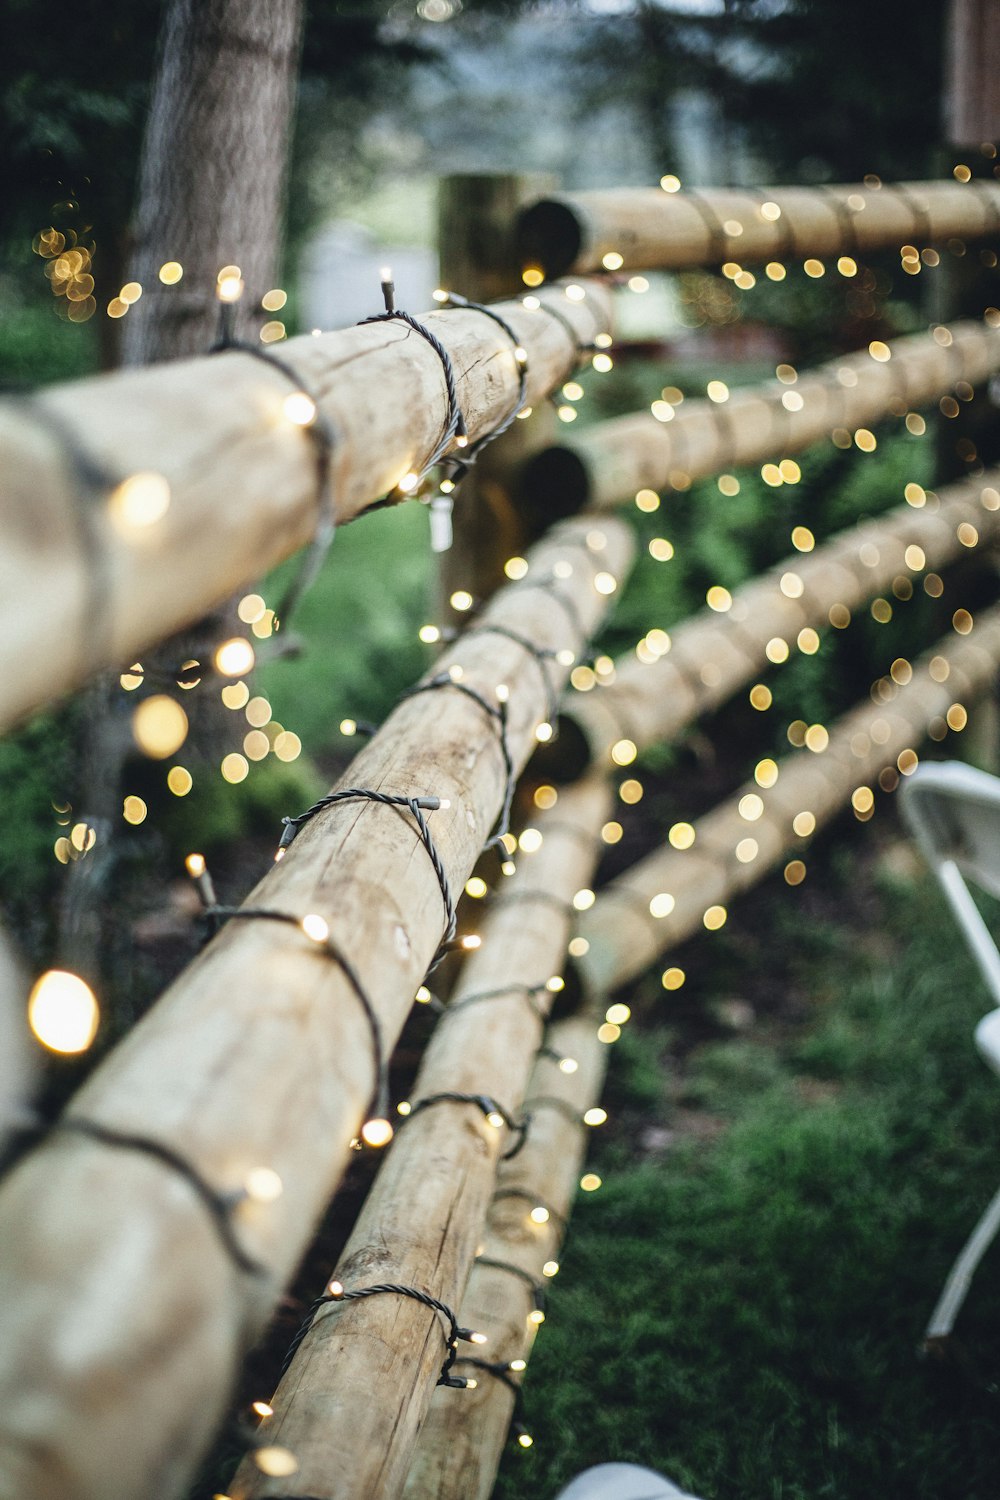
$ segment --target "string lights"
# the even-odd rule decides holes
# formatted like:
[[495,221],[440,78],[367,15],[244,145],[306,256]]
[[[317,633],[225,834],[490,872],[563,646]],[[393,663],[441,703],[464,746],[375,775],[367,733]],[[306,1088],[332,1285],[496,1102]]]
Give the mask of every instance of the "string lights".
[[317,1315],[323,1307],[388,1294],[402,1296],[416,1301],[440,1314],[444,1320],[446,1353],[436,1385],[457,1389],[475,1389],[476,1380],[455,1376],[451,1372],[458,1357],[458,1345],[460,1341],[481,1345],[487,1342],[486,1335],[460,1326],[451,1308],[441,1300],[415,1287],[397,1283],[384,1283],[347,1290],[338,1280],[328,1283],[326,1292],[312,1304],[286,1355],[281,1374],[285,1374],[299,1348],[313,1326]]

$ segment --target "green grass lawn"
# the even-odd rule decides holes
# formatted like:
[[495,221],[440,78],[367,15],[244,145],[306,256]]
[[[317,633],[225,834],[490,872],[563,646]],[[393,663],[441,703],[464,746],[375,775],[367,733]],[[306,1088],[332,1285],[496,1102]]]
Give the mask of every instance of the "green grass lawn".
[[[958,1325],[967,1366],[945,1367],[916,1355],[922,1330],[955,1254],[997,1185],[1000,1084],[974,1054],[970,1031],[988,1002],[935,885],[911,857],[887,811],[879,828],[852,829],[813,854],[808,883],[792,893],[774,879],[735,908],[725,931],[685,945],[686,988],[670,997],[647,982],[633,998],[639,1014],[614,1053],[608,1092],[612,1120],[595,1154],[605,1187],[578,1202],[525,1388],[535,1447],[506,1453],[497,1500],[544,1500],[588,1463],[624,1459],[654,1466],[707,1500],[860,1500],[875,1496],[935,1500],[994,1500],[1000,1491],[998,1251],[988,1253]],[[720,1022],[733,998],[749,1002],[755,1019],[738,1031]]]

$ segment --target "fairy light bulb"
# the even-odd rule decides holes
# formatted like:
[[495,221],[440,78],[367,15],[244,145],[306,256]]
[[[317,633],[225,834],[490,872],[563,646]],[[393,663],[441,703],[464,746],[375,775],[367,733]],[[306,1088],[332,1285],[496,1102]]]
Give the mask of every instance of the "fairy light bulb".
[[227,304],[233,304],[239,300],[244,290],[244,284],[239,266],[226,266],[218,273],[216,291],[217,296],[220,301]]
[[532,1222],[539,1225],[547,1223],[550,1217],[549,1210],[540,1204],[531,1209],[529,1217]]
[[276,1201],[283,1193],[283,1184],[279,1174],[270,1168],[261,1166],[253,1169],[245,1176],[244,1187],[247,1197],[256,1202],[265,1203]]
[[302,932],[314,942],[322,945],[328,941],[330,934],[329,924],[319,914],[308,914],[301,919]]
[[311,425],[315,420],[317,413],[316,403],[304,392],[294,392],[286,397],[283,404],[283,410],[287,419],[295,425],[305,427]]
[[100,1016],[97,1000],[90,986],[79,976],[67,970],[51,969],[42,974],[33,986],[28,999],[28,1021],[33,1034],[48,1050],[62,1054],[75,1054],[87,1051],[97,1034]]
[[478,1345],[485,1345],[488,1341],[488,1336],[480,1331],[475,1331],[469,1334],[468,1342]]
[[223,676],[234,677],[245,676],[255,665],[255,650],[249,641],[241,637],[234,637],[222,643],[215,651],[213,660],[216,670]]
[[361,1137],[365,1144],[373,1148],[382,1148],[390,1142],[394,1134],[393,1125],[385,1118],[374,1118],[365,1122],[361,1131]]

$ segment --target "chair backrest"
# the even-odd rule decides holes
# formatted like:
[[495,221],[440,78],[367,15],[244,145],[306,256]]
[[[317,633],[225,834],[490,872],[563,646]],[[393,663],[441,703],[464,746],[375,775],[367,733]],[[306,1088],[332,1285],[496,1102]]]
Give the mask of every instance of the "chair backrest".
[[648,1469],[631,1464],[607,1463],[589,1469],[578,1476],[558,1495],[557,1500],[695,1500],[664,1477]]
[[903,783],[901,804],[904,817],[928,860],[935,868],[943,859],[953,862],[965,879],[971,880],[993,895],[1000,898],[1000,778],[959,762],[924,763]]
[[[996,1005],[1000,1007],[1000,952],[965,882],[969,880],[994,896],[1000,897],[1000,779],[959,762],[921,764],[902,788],[901,809],[905,821],[942,886]],[[1000,1074],[1000,1008],[981,1019],[976,1031],[976,1043],[985,1060]]]

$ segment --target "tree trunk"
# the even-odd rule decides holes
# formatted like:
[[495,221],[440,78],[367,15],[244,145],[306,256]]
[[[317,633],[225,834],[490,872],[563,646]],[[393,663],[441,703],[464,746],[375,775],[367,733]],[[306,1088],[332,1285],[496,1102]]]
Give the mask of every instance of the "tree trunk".
[[[302,19],[302,0],[172,0],[165,18],[161,55],[141,164],[135,247],[131,278],[143,287],[143,295],[125,318],[124,360],[132,365],[204,352],[214,340],[218,308],[215,293],[218,270],[229,263],[241,267],[248,306],[258,307],[261,296],[275,285],[280,247],[286,165]],[[158,277],[160,267],[173,260],[184,268],[181,282],[165,286]]]

